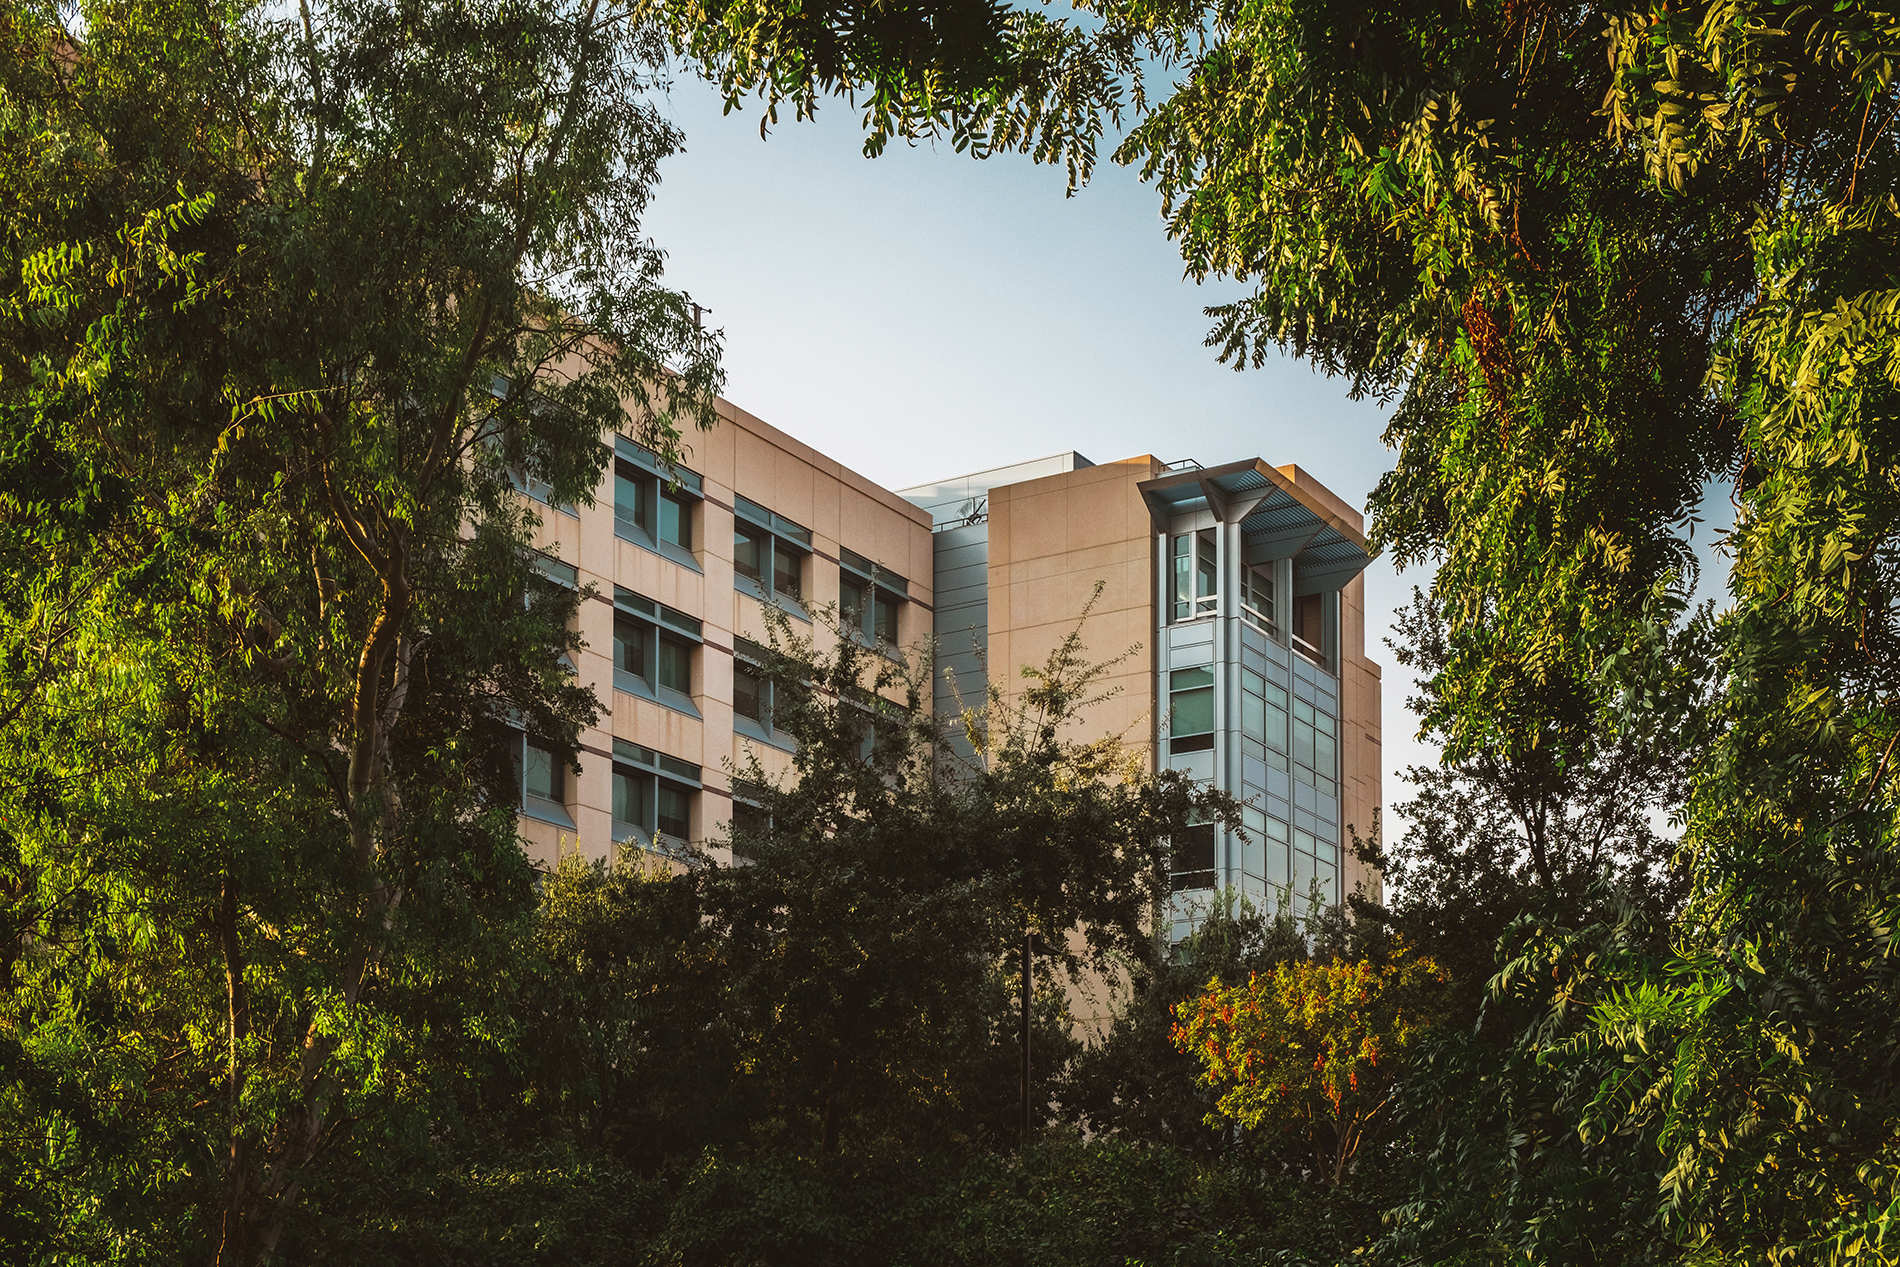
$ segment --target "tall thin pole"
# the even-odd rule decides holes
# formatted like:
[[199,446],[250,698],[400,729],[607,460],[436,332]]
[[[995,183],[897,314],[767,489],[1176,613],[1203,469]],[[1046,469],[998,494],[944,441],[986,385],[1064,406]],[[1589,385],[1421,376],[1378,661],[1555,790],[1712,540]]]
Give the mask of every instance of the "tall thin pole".
[[1021,1133],[1022,1145],[1026,1149],[1030,1141],[1032,1118],[1031,1072],[1032,933],[1025,927],[1021,951]]

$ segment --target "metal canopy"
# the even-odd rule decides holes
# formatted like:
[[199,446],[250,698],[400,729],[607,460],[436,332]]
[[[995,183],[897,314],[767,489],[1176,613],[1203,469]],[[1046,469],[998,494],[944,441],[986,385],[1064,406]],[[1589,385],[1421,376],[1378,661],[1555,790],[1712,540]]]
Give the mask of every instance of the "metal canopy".
[[1372,560],[1364,536],[1281,473],[1258,458],[1208,469],[1175,472],[1138,485],[1159,530],[1166,530],[1176,516],[1207,510],[1221,523],[1239,522],[1248,564],[1291,557],[1296,593],[1338,589],[1360,573]]

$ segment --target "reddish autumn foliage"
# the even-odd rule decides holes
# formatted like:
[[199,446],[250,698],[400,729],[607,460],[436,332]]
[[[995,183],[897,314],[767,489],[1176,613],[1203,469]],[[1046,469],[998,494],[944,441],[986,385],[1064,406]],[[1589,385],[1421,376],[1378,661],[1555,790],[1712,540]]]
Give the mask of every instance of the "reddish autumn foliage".
[[1202,994],[1177,1006],[1174,1042],[1203,1061],[1205,1084],[1225,1087],[1216,1112],[1252,1130],[1299,1134],[1310,1140],[1317,1170],[1336,1186],[1365,1138],[1383,1128],[1396,1079],[1415,1040],[1433,1020],[1446,975],[1433,960],[1400,947],[1385,961],[1287,962],[1238,986],[1226,986],[1216,977]]

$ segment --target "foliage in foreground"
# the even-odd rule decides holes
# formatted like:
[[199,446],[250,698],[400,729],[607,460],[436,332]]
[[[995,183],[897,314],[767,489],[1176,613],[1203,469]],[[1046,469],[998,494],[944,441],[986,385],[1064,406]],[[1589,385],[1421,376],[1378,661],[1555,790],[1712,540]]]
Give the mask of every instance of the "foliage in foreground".
[[594,4],[302,5],[106,0],[71,6],[25,0],[0,7],[0,639],[0,970],[0,1198],[11,1234],[57,1260],[260,1262],[313,1184],[419,1141],[444,1087],[466,1075],[468,1037],[493,1030],[534,889],[515,832],[520,731],[569,747],[597,703],[563,669],[576,597],[538,573],[535,524],[511,489],[526,476],[563,502],[590,500],[609,459],[601,437],[621,429],[676,454],[682,428],[709,420],[719,361],[638,228],[662,158],[680,143],[648,100],[660,46]]
[[1362,1148],[1386,1128],[1409,1052],[1433,1023],[1446,977],[1436,964],[1400,943],[1389,947],[1380,959],[1287,960],[1234,986],[1213,977],[1198,998],[1176,1005],[1175,1045],[1195,1055],[1203,1067],[1203,1081],[1221,1090],[1215,1112],[1250,1130],[1296,1135],[1311,1143],[1314,1169],[1336,1188]]
[[556,1151],[476,1159],[446,1155],[431,1173],[382,1175],[367,1214],[336,1200],[346,1215],[286,1244],[288,1263],[480,1267],[666,1263],[684,1267],[887,1267],[967,1264],[1030,1267],[1056,1262],[1093,1267],[1333,1263],[1365,1243],[1377,1226],[1380,1189],[1373,1177],[1343,1196],[1289,1188],[1281,1178],[1248,1166],[1206,1162],[1150,1146],[1056,1139],[1034,1146],[1019,1157],[917,1149],[811,1156],[710,1152],[646,1174],[570,1152]]

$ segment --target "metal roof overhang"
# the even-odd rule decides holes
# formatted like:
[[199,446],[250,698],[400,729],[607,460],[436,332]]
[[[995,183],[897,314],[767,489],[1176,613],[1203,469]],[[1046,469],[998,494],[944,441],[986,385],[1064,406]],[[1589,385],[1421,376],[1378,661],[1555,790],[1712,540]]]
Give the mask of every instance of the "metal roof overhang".
[[1174,517],[1207,509],[1221,523],[1239,522],[1248,563],[1292,558],[1296,593],[1339,589],[1372,561],[1364,536],[1260,458],[1207,469],[1171,473],[1138,486],[1159,531],[1167,531]]

